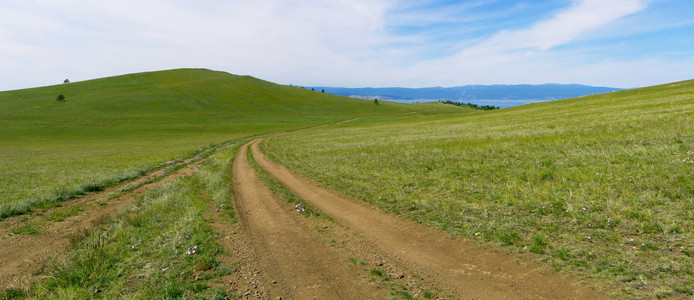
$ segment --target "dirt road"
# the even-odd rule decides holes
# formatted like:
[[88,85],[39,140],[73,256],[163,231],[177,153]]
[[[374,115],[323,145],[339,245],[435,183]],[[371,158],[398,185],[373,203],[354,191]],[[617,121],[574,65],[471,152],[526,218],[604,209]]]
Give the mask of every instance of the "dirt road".
[[286,298],[309,299],[313,298],[326,299],[364,299],[383,298],[387,296],[362,280],[359,272],[348,267],[349,258],[341,256],[339,252],[331,250],[329,246],[320,243],[312,230],[303,226],[300,221],[301,216],[274,198],[272,193],[258,178],[246,159],[248,143],[240,149],[232,167],[232,172],[235,184],[235,202],[237,214],[244,233],[249,235],[252,246],[263,260],[264,274],[269,274],[272,283],[269,287],[269,294]]
[[298,196],[325,214],[364,237],[367,243],[383,252],[385,257],[393,259],[395,264],[405,272],[418,273],[431,280],[433,287],[454,298],[493,299],[598,299],[606,297],[580,285],[573,280],[533,262],[528,256],[508,255],[477,247],[471,243],[413,222],[384,213],[363,203],[345,197],[320,187],[308,180],[265,158],[258,148],[259,139],[252,144],[252,154],[259,165]]
[[[504,299],[600,299],[605,297],[579,285],[573,280],[535,263],[532,256],[507,255],[492,247],[485,249],[433,229],[382,212],[364,203],[325,189],[265,158],[258,148],[259,139],[241,147],[232,165],[234,203],[239,224],[231,225],[222,215],[216,216],[213,210],[207,212],[220,236],[220,242],[230,255],[225,258],[230,265],[240,262],[238,270],[229,275],[222,284],[237,297],[248,299],[379,299],[398,298]],[[81,230],[87,230],[107,222],[110,216],[121,208],[137,201],[147,189],[178,177],[192,174],[196,164],[186,162],[187,166],[158,182],[145,184],[150,179],[166,176],[159,170],[135,181],[63,203],[62,207],[53,208],[35,214],[10,218],[0,223],[0,287],[21,287],[47,263],[60,253]],[[247,159],[249,149],[256,162],[296,195],[326,217],[307,217],[296,212],[293,205],[278,199],[259,178]],[[18,228],[32,222],[41,224],[36,235],[13,234]],[[50,219],[54,212],[82,206],[76,213],[58,221]],[[110,200],[108,195],[126,188],[127,193]],[[133,190],[127,188],[133,185],[139,186]]]

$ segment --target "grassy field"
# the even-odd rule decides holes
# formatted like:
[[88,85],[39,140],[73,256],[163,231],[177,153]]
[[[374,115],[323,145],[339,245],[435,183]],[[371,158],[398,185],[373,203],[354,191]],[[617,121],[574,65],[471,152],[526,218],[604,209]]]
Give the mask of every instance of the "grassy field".
[[694,80],[653,87],[485,112],[438,116],[403,116],[398,120],[382,123],[358,122],[268,138],[261,146],[271,158],[297,172],[353,197],[374,204],[382,209],[464,237],[507,245],[509,250],[535,253],[551,267],[587,278],[616,297],[691,297],[694,293],[694,113]]
[[[430,107],[388,103],[375,104],[371,101],[334,96],[299,88],[279,85],[246,76],[241,76],[201,69],[184,69],[133,74],[32,89],[0,92],[0,219],[11,215],[25,212],[31,207],[71,197],[137,176],[166,162],[192,154],[203,147],[244,136],[296,129],[321,124],[332,123],[352,118],[429,111]],[[441,106],[438,111],[461,111]],[[64,95],[65,101],[57,101],[59,95]]]
[[[269,137],[261,146],[268,156],[297,172],[351,196],[412,220],[475,240],[505,245],[509,251],[530,252],[552,267],[585,278],[618,297],[692,297],[694,288],[694,81],[491,111],[480,111],[437,103],[411,105],[344,98],[210,70],[188,69],[134,74],[26,90],[0,92],[0,219],[136,177],[166,162],[193,154],[209,146],[256,135],[280,132],[354,119],[348,123]],[[211,298],[223,296],[215,286],[234,267],[220,264],[217,259],[222,253],[212,237],[216,235],[202,215],[210,201],[231,208],[228,167],[240,142],[218,151],[192,177],[182,178],[150,192],[142,202],[125,210],[101,228],[91,232],[75,243],[58,266],[46,271],[47,279],[34,282],[29,290],[6,291],[4,296],[83,298],[98,295],[108,298],[188,297],[194,295]],[[197,244],[200,250],[194,257],[185,252]]]
[[0,298],[61,299],[85,299],[93,297],[111,299],[158,299],[190,298],[194,295],[198,299],[224,299],[227,295],[222,277],[234,272],[235,266],[222,263],[221,257],[228,255],[216,241],[220,236],[210,227],[210,220],[204,216],[204,212],[219,207],[234,223],[235,219],[230,189],[228,189],[231,161],[240,143],[233,143],[213,154],[192,176],[179,179],[149,191],[140,203],[123,210],[109,222],[84,234],[77,239],[62,260],[47,268],[40,275],[45,279],[34,281],[28,289],[0,290]]

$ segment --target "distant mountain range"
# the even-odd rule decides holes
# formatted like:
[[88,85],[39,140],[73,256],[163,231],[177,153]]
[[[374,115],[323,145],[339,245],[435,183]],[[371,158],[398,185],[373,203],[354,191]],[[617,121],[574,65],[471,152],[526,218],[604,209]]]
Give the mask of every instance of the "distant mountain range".
[[307,87],[315,90],[337,95],[360,98],[387,100],[430,100],[434,99],[445,100],[484,100],[488,99],[499,100],[522,100],[526,99],[545,100],[555,100],[623,90],[617,88],[589,86],[576,84],[545,84],[537,85],[521,84],[519,85],[471,85],[452,87],[405,88],[396,87],[386,88],[353,88],[331,87]]

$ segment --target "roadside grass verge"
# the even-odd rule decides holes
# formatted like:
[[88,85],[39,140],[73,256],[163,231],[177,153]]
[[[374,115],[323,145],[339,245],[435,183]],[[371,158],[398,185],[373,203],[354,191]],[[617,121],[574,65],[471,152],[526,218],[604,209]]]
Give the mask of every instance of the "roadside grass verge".
[[694,81],[655,87],[455,116],[404,117],[396,121],[376,123],[363,122],[270,137],[260,145],[267,156],[292,170],[353,197],[371,203],[384,210],[456,235],[507,246],[510,251],[535,253],[549,266],[575,275],[617,297],[624,298],[659,297],[691,297],[694,293],[694,165]]
[[236,153],[240,147],[243,140],[236,140],[226,144],[205,160],[200,168],[194,173],[196,182],[204,188],[206,194],[213,203],[216,208],[225,212],[232,224],[238,222],[233,206],[233,194],[231,188],[231,166]]
[[235,219],[228,182],[230,161],[239,145],[231,144],[209,157],[192,176],[180,178],[148,191],[141,202],[123,209],[104,227],[85,232],[74,243],[63,259],[47,270],[42,279],[35,280],[28,290],[9,290],[0,295],[5,298],[65,298],[74,299],[97,298],[131,298],[135,299],[172,298],[223,299],[234,295],[228,295],[220,278],[235,271],[234,266],[223,265],[218,257],[226,254],[216,241],[219,236],[214,232],[202,213],[211,207],[210,202],[216,207],[224,209],[231,223]]

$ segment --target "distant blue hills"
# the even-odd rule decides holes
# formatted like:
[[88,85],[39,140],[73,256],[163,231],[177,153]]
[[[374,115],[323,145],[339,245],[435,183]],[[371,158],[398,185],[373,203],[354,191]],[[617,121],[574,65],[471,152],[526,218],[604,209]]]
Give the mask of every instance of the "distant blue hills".
[[396,101],[401,100],[506,100],[525,100],[530,99],[544,101],[563,99],[595,94],[605,93],[622,90],[617,88],[589,86],[576,84],[544,84],[538,85],[521,84],[517,85],[470,85],[450,87],[404,88],[399,87],[379,88],[353,88],[331,87],[307,87],[319,91],[323,90],[327,93],[344,96],[369,99],[392,100]]

